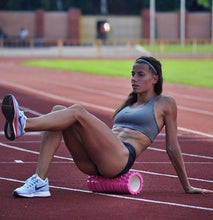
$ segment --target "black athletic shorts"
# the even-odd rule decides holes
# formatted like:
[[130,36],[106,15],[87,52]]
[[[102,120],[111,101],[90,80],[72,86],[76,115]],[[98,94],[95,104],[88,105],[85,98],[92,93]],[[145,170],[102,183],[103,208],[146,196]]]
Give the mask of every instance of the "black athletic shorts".
[[125,167],[119,174],[112,178],[116,178],[126,173],[127,173],[134,163],[136,157],[136,153],[134,147],[130,144],[126,142],[123,142],[123,143],[129,151],[129,157],[127,163]]
[[[129,151],[129,157],[127,163],[125,167],[120,173],[113,177],[114,178],[116,178],[126,173],[127,173],[134,163],[136,157],[136,153],[134,147],[130,144],[126,142],[123,142],[123,143]],[[97,165],[96,167],[97,173],[98,176],[102,176],[98,169]]]

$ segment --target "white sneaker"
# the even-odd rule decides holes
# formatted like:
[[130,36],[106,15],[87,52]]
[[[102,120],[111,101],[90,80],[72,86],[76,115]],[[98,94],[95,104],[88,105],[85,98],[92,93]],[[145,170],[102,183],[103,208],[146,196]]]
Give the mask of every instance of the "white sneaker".
[[19,110],[19,106],[14,96],[10,94],[5,96],[2,102],[2,111],[6,119],[5,127],[4,128],[4,132],[7,139],[12,140],[23,135],[24,135],[25,131],[24,130],[27,118],[22,111]]
[[33,176],[26,180],[25,184],[21,187],[18,188],[14,190],[14,193],[13,193],[15,197],[47,197],[51,196],[50,192],[49,191],[49,185],[48,178],[47,178],[44,180],[43,180],[36,174],[33,175]]

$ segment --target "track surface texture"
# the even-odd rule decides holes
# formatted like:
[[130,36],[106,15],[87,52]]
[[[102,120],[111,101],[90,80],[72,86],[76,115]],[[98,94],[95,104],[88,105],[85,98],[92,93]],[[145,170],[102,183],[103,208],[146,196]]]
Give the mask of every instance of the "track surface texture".
[[[199,195],[191,195],[184,193],[179,181],[165,151],[165,135],[163,130],[159,135],[156,140],[136,161],[132,169],[140,172],[144,180],[144,186],[142,191],[139,195],[116,194],[100,194],[90,192],[87,187],[87,176],[77,169],[63,141],[53,160],[48,176],[50,184],[50,189],[52,196],[48,198],[22,199],[13,198],[12,193],[14,189],[22,185],[24,181],[35,172],[42,132],[30,133],[12,142],[7,140],[3,135],[4,119],[1,112],[0,135],[0,219],[123,219],[159,219],[191,219],[195,220],[200,219],[208,220],[213,219],[213,194]],[[25,111],[27,116],[37,116],[49,112],[55,104],[71,105],[75,103],[81,103],[84,107],[104,121],[111,127],[112,123],[111,117],[114,110],[130,92],[130,79],[124,78],[91,75],[68,71],[52,70],[40,68],[25,67],[21,65],[21,61],[28,58],[8,58],[2,57],[0,61],[0,102],[7,93],[14,93],[21,107]],[[213,94],[213,89],[194,87],[168,83],[164,83],[164,94],[171,95],[176,99],[178,107],[178,136],[191,185],[198,187],[213,189]]]

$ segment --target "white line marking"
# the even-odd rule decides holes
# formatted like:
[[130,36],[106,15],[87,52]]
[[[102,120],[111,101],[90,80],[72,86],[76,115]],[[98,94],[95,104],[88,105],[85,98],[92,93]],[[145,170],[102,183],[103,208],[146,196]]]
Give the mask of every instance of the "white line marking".
[[[133,164],[167,164],[171,165],[171,162],[169,161],[155,161],[151,162],[153,161],[141,162],[137,161]],[[213,162],[184,162],[185,164],[196,165],[213,165]],[[53,161],[50,163],[57,164],[72,164],[75,162],[73,161]],[[0,161],[0,164],[14,164],[17,162],[13,161]],[[21,163],[28,164],[37,164],[37,161],[24,161]]]
[[[32,93],[34,94],[38,94],[42,96],[47,97],[55,101],[57,101],[56,100],[61,102],[62,101],[68,103],[68,104],[73,103],[78,103],[84,105],[84,106],[109,112],[111,113],[115,111],[115,109],[94,104],[88,103],[83,101],[66,98],[60,96],[47,93],[46,92],[35,89],[22,85],[3,80],[1,80],[0,83],[4,85],[8,85],[12,87],[17,88],[23,91],[27,91]],[[178,129],[203,136],[213,138],[213,135],[206,133],[193,130],[185,128],[179,127],[178,128]],[[41,115],[41,113],[35,112],[36,115]],[[27,108],[23,108],[26,110],[27,110]]]
[[[17,147],[5,144],[4,144],[0,142],[0,146],[6,147],[11,149],[23,151],[30,153],[37,154],[39,154],[39,152],[27,150],[22,148]],[[58,155],[54,155],[54,159],[55,158],[66,160],[73,161],[73,159],[72,158],[57,156]],[[153,173],[153,175],[160,175],[170,177],[172,176],[170,175],[150,172],[148,173]],[[191,179],[198,181],[206,181],[202,179],[200,179],[188,178]],[[165,150],[155,148],[157,149],[154,149],[153,147],[153,149],[158,151],[165,152]],[[147,171],[137,171],[140,172],[149,172]],[[206,180],[207,182],[212,181],[210,180]],[[174,176],[172,177],[176,177],[178,176]],[[196,155],[195,156],[196,158]]]
[[[78,192],[90,194],[94,194],[104,196],[115,198],[130,200],[142,202],[152,203],[156,204],[173,206],[186,208],[202,210],[211,211],[213,211],[213,208],[204,207],[198,206],[189,205],[185,204],[168,202],[156,200],[146,199],[140,198],[136,198],[133,196],[130,197],[126,196],[112,194],[100,193],[94,193],[90,191],[86,190],[77,189],[65,187],[56,186],[50,185],[50,188],[57,189],[65,190],[70,191]],[[24,183],[24,181],[16,180],[16,179],[0,177],[1,180],[16,182]]]
[[[182,155],[192,157],[202,158],[207,159],[213,159],[213,157],[200,155],[190,154],[186,153],[182,153]],[[157,151],[162,152],[166,152],[166,150],[152,147],[148,147],[149,150]]]
[[[146,161],[148,162],[143,161],[139,162],[140,161],[137,161],[133,164],[173,164],[169,161],[162,161],[164,162],[160,161]],[[185,161],[184,164],[198,164],[209,165],[213,165],[213,162],[190,162],[192,161],[189,162]]]
[[210,99],[205,97],[201,97],[189,95],[185,95],[177,93],[169,92],[170,95],[179,97],[180,98],[185,98],[186,99],[193,100],[201,102],[206,102],[213,103],[213,99]]
[[178,127],[178,130],[184,131],[195,134],[202,136],[213,138],[213,135],[206,133],[193,130],[181,127]]
[[178,109],[186,111],[193,112],[201,114],[213,116],[213,112],[211,112],[203,110],[196,109],[183,106],[178,105]]
[[[178,138],[179,142],[201,142],[205,141],[206,142],[212,142],[213,140],[213,139],[208,139],[207,137],[201,138],[194,137],[193,139],[193,137],[187,138],[189,137],[185,138],[184,137],[182,138]],[[156,142],[161,143],[159,142],[164,143],[165,143],[165,140],[163,139],[157,139],[156,141],[155,139],[155,144]],[[209,147],[211,147],[210,145]]]
[[[25,149],[24,148],[16,147],[11,145],[5,144],[1,142],[0,141],[0,146],[6,147],[14,150],[17,150],[30,153],[35,154],[37,154],[38,156],[39,152]],[[66,160],[70,160],[73,161],[73,159],[71,158],[65,157],[54,155],[54,158],[62,159]]]
[[[158,173],[147,171],[138,170],[134,169],[130,169],[133,171],[136,171],[141,173],[145,173],[147,174],[161,176],[174,178],[178,178],[178,176],[174,175],[166,174]],[[213,183],[213,180],[200,179],[196,178],[192,178],[188,177],[189,180],[191,180],[203,182]]]
[[[55,164],[74,164],[74,161],[53,161],[50,163]],[[11,161],[0,161],[0,164],[15,164],[16,162],[16,160],[14,161],[9,162]],[[21,163],[28,164],[36,164],[39,162],[35,161],[24,161]]]
[[211,211],[213,211],[213,208],[210,208],[198,206],[189,205],[177,203],[168,202],[156,200],[145,199],[141,198],[134,198],[132,195],[132,197],[117,195],[113,194],[99,193],[94,193],[90,191],[86,190],[75,189],[71,188],[63,187],[54,186],[50,186],[51,188],[67,190],[72,191],[93,194],[105,196],[110,197],[122,199],[138,201],[142,202],[153,203],[163,205],[168,205],[172,206],[188,208],[195,209]]
[[[32,140],[29,141],[25,140],[14,140],[13,143],[18,144],[25,144],[23,145],[30,143],[35,143],[33,144],[37,143],[41,143],[41,140],[36,140],[38,141],[34,140],[36,141]],[[3,143],[8,144],[6,143],[11,143],[11,141],[6,141]]]
[[[35,136],[40,135],[43,133],[41,132],[26,132],[25,135],[28,136]],[[4,131],[0,131],[0,135],[4,135]]]
[[21,160],[15,160],[15,163],[25,163]]
[[53,82],[57,85],[60,86],[67,88],[72,88],[77,89],[81,91],[87,92],[88,93],[92,93],[98,95],[96,94],[100,95],[104,95],[110,97],[111,97],[119,99],[125,99],[126,97],[127,96],[117,94],[103,90],[98,89],[90,88],[83,86],[72,84],[68,83],[70,84],[66,84],[62,83],[64,84],[59,83],[55,82],[57,83]]
[[[88,107],[90,107],[106,111],[113,112],[114,112],[114,109],[93,104],[78,100],[66,98],[60,96],[47,93],[46,92],[31,88],[26,86],[3,80],[1,80],[1,84],[6,85],[12,86],[12,87],[20,89],[26,91],[44,96],[52,99],[55,100],[63,101],[69,103],[79,103]],[[211,115],[213,115],[213,113],[212,112],[196,109],[191,108],[183,106],[178,106],[178,108],[179,108],[186,111],[194,112],[202,114]],[[106,96],[106,94],[111,94],[110,96],[114,95],[115,94],[108,92],[104,92]],[[90,90],[94,92],[94,89],[90,89]],[[123,100],[123,96],[121,95],[122,96],[119,95]],[[88,91],[89,93],[89,90]],[[117,96],[118,98],[118,95]]]
[[40,95],[46,97],[50,98],[48,99],[56,100],[61,102],[65,102],[70,104],[71,103],[78,103],[83,105],[89,107],[93,108],[98,109],[109,112],[113,112],[114,110],[114,109],[97,105],[96,104],[88,103],[83,101],[67,98],[60,96],[52,94],[47,93],[43,91],[38,90],[22,85],[14,83],[7,81],[1,80],[0,83],[3,84],[16,88],[17,88],[23,91],[27,91],[32,93],[35,94]]
[[[26,149],[10,145],[2,143],[3,142],[0,142],[0,146],[6,147],[12,149],[26,152],[34,154],[39,154],[39,152]],[[182,153],[182,155],[188,156],[190,157],[194,157],[206,159],[213,159],[213,157],[206,156],[200,155],[190,154],[186,153]],[[162,152],[166,152],[166,150],[162,149],[155,148],[151,147],[147,148],[150,150]],[[69,160],[74,160],[71,158],[65,157],[54,155],[55,158]]]

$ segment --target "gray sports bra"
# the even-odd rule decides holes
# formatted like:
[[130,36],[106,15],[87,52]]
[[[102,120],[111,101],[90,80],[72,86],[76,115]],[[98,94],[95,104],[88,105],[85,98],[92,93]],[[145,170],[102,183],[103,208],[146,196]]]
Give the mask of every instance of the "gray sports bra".
[[135,107],[127,106],[120,111],[116,116],[114,122],[113,128],[120,127],[124,127],[140,131],[148,137],[149,137],[152,142],[153,142],[155,138],[156,138],[160,131],[157,124],[154,111],[154,105],[158,97],[156,94],[148,103],[143,106]]

